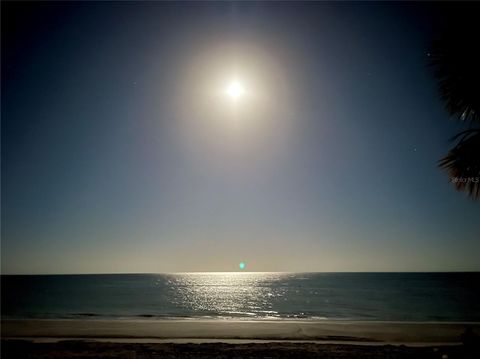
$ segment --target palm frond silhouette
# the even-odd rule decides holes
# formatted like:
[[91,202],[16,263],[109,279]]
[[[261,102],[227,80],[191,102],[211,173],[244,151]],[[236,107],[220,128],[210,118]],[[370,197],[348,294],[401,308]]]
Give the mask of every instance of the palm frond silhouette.
[[469,128],[453,137],[454,147],[439,162],[439,166],[447,171],[451,181],[458,190],[465,191],[472,199],[480,200],[480,45],[480,39],[472,25],[467,19],[465,23],[460,24],[433,45],[430,57],[430,63],[434,69],[438,84],[441,99],[450,115],[467,124]]

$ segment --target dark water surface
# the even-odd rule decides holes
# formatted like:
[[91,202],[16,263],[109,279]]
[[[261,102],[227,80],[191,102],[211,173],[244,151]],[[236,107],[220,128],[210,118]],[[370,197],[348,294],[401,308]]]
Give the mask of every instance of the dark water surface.
[[178,274],[62,275],[1,276],[2,318],[110,318],[220,318],[255,319],[314,319],[410,321],[480,321],[480,273],[186,273]]

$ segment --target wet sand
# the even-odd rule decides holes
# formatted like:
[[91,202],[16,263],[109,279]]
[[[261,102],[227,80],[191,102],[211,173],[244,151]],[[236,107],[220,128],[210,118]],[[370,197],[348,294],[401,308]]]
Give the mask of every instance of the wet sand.
[[480,334],[480,323],[428,323],[337,321],[289,321],[201,320],[8,320],[2,322],[2,338],[49,338],[70,339],[77,338],[96,339],[105,338],[130,340],[134,342],[140,339],[172,340],[187,339],[206,340],[231,340],[235,339],[252,340],[298,340],[340,342],[407,344],[461,344],[461,335],[467,328],[471,328],[475,334]]

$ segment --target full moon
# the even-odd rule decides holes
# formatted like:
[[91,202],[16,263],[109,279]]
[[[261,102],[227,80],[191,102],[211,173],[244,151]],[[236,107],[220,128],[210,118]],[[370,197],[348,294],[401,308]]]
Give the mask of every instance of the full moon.
[[243,97],[245,93],[245,89],[243,85],[238,81],[236,80],[229,83],[226,89],[226,93],[228,97],[235,101],[236,101],[242,97]]

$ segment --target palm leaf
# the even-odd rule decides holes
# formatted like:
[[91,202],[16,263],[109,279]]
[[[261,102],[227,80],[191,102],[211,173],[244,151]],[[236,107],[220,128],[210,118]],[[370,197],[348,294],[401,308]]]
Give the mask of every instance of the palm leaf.
[[480,129],[469,129],[458,134],[452,139],[458,141],[456,145],[450,150],[446,156],[439,161],[439,166],[448,171],[451,181],[458,190],[465,191],[474,199],[480,200]]
[[435,75],[438,81],[440,96],[444,103],[446,110],[453,116],[463,121],[471,121],[480,122],[480,93],[479,89],[480,83],[480,40],[477,32],[463,26],[450,33],[434,44],[430,56],[430,64],[434,67]]
[[447,171],[451,181],[455,186],[457,190],[465,191],[473,199],[480,200],[480,130],[473,125],[480,123],[480,43],[477,28],[477,22],[472,12],[459,18],[441,40],[435,43],[430,54],[430,65],[434,67],[435,75],[438,81],[440,96],[444,103],[446,110],[454,117],[464,122],[468,122],[470,129],[461,132],[452,139],[456,144],[439,162],[439,166]]

